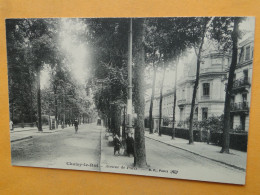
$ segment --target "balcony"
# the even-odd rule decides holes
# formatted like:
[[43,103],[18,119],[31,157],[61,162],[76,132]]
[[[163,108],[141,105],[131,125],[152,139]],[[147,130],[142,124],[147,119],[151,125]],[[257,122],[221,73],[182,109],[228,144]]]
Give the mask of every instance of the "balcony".
[[247,102],[240,102],[236,103],[231,103],[231,108],[230,112],[237,113],[243,113],[248,114],[249,112],[249,103]]
[[248,88],[251,86],[250,81],[250,80],[247,76],[247,78],[238,79],[234,81],[233,85],[233,89],[232,89],[234,93],[243,92],[248,92]]
[[183,107],[186,103],[186,99],[181,99],[177,101],[177,104],[179,107]]

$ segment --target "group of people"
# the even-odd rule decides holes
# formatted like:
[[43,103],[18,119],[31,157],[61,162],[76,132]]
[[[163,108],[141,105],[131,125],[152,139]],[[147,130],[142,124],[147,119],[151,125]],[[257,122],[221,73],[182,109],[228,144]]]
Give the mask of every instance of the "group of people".
[[[134,156],[134,140],[132,134],[129,133],[127,136],[125,142],[126,140],[126,152],[129,157],[132,155]],[[114,154],[115,156],[117,152],[119,156],[120,154],[120,149],[122,145],[122,141],[120,137],[119,138],[117,134],[114,137],[113,144],[114,142]]]

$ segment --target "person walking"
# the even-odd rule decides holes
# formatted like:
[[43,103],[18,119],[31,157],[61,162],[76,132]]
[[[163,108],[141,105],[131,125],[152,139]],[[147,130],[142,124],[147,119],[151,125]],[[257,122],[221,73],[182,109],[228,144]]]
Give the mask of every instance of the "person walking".
[[10,129],[12,132],[13,130],[13,123],[11,119],[9,123]]
[[78,123],[77,119],[75,119],[74,123],[75,131],[75,135],[78,131]]
[[117,151],[119,156],[120,154],[120,147],[121,143],[117,134],[116,134],[114,138],[114,154],[115,156]]

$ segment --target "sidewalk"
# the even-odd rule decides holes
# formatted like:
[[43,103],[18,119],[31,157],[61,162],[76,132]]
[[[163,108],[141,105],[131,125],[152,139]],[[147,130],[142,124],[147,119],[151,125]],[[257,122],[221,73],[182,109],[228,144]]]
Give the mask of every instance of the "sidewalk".
[[188,140],[183,139],[174,137],[176,138],[173,141],[170,136],[164,135],[160,136],[157,134],[149,134],[149,132],[145,131],[145,137],[149,139],[155,140],[159,142],[164,143],[173,147],[175,147],[200,156],[229,166],[245,171],[246,169],[247,158],[247,154],[248,153],[230,149],[230,154],[220,153],[221,148],[218,146],[213,145],[201,142],[195,142],[194,144],[190,145],[188,144]]
[[33,138],[33,136],[38,135],[42,135],[46,133],[54,133],[65,129],[58,128],[60,129],[49,130],[48,127],[49,126],[44,126],[42,132],[39,132],[37,128],[20,128],[23,130],[18,130],[10,131],[10,141],[13,142],[29,139]]
[[[37,130],[37,127],[26,127],[22,128],[20,127],[18,128],[13,128],[15,129],[11,131],[10,129],[11,134],[12,133],[18,132],[25,131]],[[49,128],[49,126],[42,126],[43,131],[44,130]]]

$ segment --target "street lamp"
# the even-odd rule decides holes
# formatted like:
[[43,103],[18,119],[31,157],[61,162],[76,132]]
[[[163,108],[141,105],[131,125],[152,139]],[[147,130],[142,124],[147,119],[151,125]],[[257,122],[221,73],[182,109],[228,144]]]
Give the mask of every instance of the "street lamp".
[[128,124],[127,127],[128,133],[131,133],[132,131],[132,97],[132,18],[130,18],[130,22],[128,38],[128,90],[127,107]]

